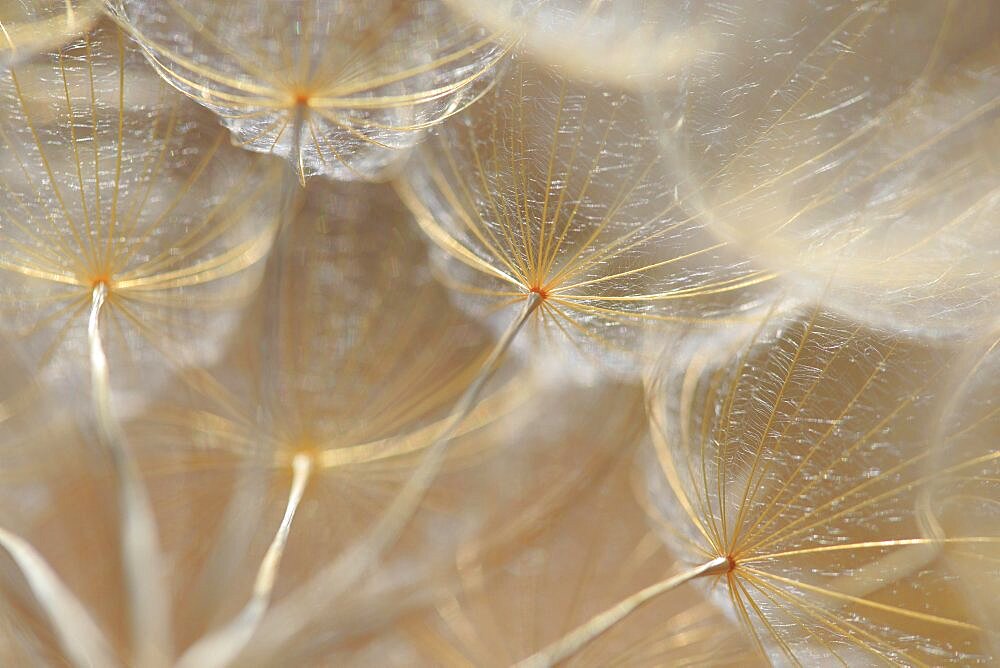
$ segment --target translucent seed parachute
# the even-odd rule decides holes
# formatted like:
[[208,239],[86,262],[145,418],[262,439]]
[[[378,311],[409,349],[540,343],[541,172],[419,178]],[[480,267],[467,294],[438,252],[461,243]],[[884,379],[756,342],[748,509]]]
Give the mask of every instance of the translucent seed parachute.
[[[487,31],[449,12],[439,0],[412,2],[401,0],[255,0],[251,2],[219,3],[212,0],[116,0],[112,3],[117,17],[143,47],[152,64],[171,85],[217,113],[245,148],[289,157],[302,178],[319,173],[345,180],[374,178],[403,156],[403,151],[418,141],[424,129],[460,112],[491,85],[494,70],[510,46],[504,33]],[[292,122],[297,110],[304,110],[305,123],[298,127]],[[295,144],[299,146],[298,155],[290,155]]]

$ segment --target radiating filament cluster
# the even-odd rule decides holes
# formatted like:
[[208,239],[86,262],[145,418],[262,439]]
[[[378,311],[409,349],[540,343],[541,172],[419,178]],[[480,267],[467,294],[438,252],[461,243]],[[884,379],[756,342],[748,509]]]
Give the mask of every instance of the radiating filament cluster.
[[997,665],[1000,655],[1000,5],[982,0],[837,0],[821,3],[739,0],[0,0],[0,666],[436,666]]

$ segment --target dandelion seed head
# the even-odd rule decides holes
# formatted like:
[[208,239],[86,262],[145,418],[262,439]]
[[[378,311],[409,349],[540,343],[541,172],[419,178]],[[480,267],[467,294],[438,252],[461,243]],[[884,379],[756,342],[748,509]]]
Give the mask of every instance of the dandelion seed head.
[[775,660],[838,656],[893,657],[910,661],[947,655],[950,662],[983,661],[990,651],[978,619],[964,602],[956,565],[947,554],[1000,544],[994,523],[975,523],[947,535],[926,519],[925,496],[943,485],[962,485],[997,466],[984,444],[952,451],[948,466],[933,466],[933,435],[948,394],[948,376],[955,363],[955,349],[945,344],[913,341],[891,331],[873,330],[813,306],[799,309],[791,319],[778,315],[726,351],[703,342],[687,355],[673,379],[653,383],[654,504],[673,530],[663,532],[663,539],[696,560],[708,555],[727,556],[727,578],[712,585],[716,597]]

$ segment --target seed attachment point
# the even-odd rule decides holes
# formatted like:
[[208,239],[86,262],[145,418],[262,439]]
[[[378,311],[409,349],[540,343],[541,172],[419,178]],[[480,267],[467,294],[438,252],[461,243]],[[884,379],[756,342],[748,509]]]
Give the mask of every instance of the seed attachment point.
[[529,293],[538,295],[538,300],[542,301],[546,300],[549,296],[549,292],[541,286],[534,286],[530,288]]

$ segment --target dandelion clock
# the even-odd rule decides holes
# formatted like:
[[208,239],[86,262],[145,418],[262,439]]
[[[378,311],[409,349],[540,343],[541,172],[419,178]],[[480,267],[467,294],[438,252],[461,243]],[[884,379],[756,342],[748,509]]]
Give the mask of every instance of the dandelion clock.
[[[212,124],[206,113],[158,81],[119,30],[103,26],[53,53],[44,54],[4,74],[0,87],[0,144],[6,158],[0,166],[0,305],[4,330],[22,343],[41,374],[71,394],[81,370],[87,368],[94,343],[100,343],[107,355],[119,400],[138,401],[168,369],[213,359],[240,309],[255,287],[278,220],[280,165],[247,155],[230,145],[226,133]],[[22,76],[22,68],[29,68],[33,76]]]
[[783,272],[800,292],[819,297],[847,316],[924,335],[955,335],[977,330],[997,312],[1000,269],[996,154],[1000,139],[1000,42],[1000,7],[991,2],[922,0],[915,2],[767,3],[737,2],[722,13],[700,4],[691,5],[692,22],[714,36],[710,46],[679,69],[672,88],[655,99],[654,112],[675,165],[685,207],[772,271]]
[[500,84],[465,115],[446,124],[422,148],[399,188],[423,229],[441,250],[444,279],[470,308],[485,316],[499,312],[509,321],[514,304],[533,313],[529,336],[546,341],[545,354],[557,359],[560,349],[570,353],[573,368],[628,373],[636,369],[636,343],[644,328],[658,323],[713,324],[747,319],[774,276],[748,264],[731,245],[708,236],[702,224],[678,206],[675,184],[667,178],[655,133],[644,121],[642,104],[635,97],[575,83],[558,73],[520,61]]
[[769,322],[728,352],[692,345],[683,356],[683,369],[673,365],[653,382],[652,413],[655,453],[649,475],[655,506],[665,522],[664,537],[683,559],[702,566],[688,572],[689,579],[700,579],[726,609],[743,624],[760,649],[774,660],[803,664],[892,662],[916,665],[987,665],[995,662],[985,629],[963,597],[963,573],[956,567],[951,553],[997,554],[996,522],[970,525],[949,535],[928,518],[928,501],[944,477],[973,484],[995,466],[995,452],[950,449],[945,469],[933,467],[935,425],[949,396],[944,392],[956,350],[920,345],[887,331],[870,329],[813,307]]
[[[627,419],[594,421],[555,416],[544,433],[533,435],[534,419],[555,413],[554,402],[574,402],[589,416],[602,403],[633,417],[640,405],[637,389],[596,392],[560,380],[563,392],[546,401],[536,400],[542,381],[516,365],[504,364],[477,404],[452,431],[439,476],[409,512],[395,511],[394,500],[449,424],[453,405],[478,375],[494,343],[491,332],[454,307],[427,269],[423,239],[388,186],[345,187],[322,181],[309,184],[300,212],[288,225],[256,302],[230,352],[217,366],[185,373],[145,415],[125,426],[149,486],[166,550],[189,574],[176,582],[175,598],[187,612],[188,665],[202,665],[228,653],[242,665],[299,652],[319,652],[426,601],[431,584],[446,582],[456,552],[482,559],[530,529],[533,520],[566,503],[575,489],[597,471],[613,449],[612,435]],[[255,588],[256,573],[279,525],[284,527],[277,565],[266,587]],[[562,465],[571,449],[575,464],[569,472]],[[195,642],[209,627],[212,639]]]
[[403,0],[258,0],[222,4],[213,0],[114,0],[114,12],[143,47],[154,66],[172,85],[220,115],[242,146],[255,151],[276,153],[291,159],[302,178],[319,173],[339,179],[368,179],[377,176],[420,138],[422,130],[463,109],[491,84],[493,68],[508,51],[501,36],[454,16],[437,0],[414,2]]

